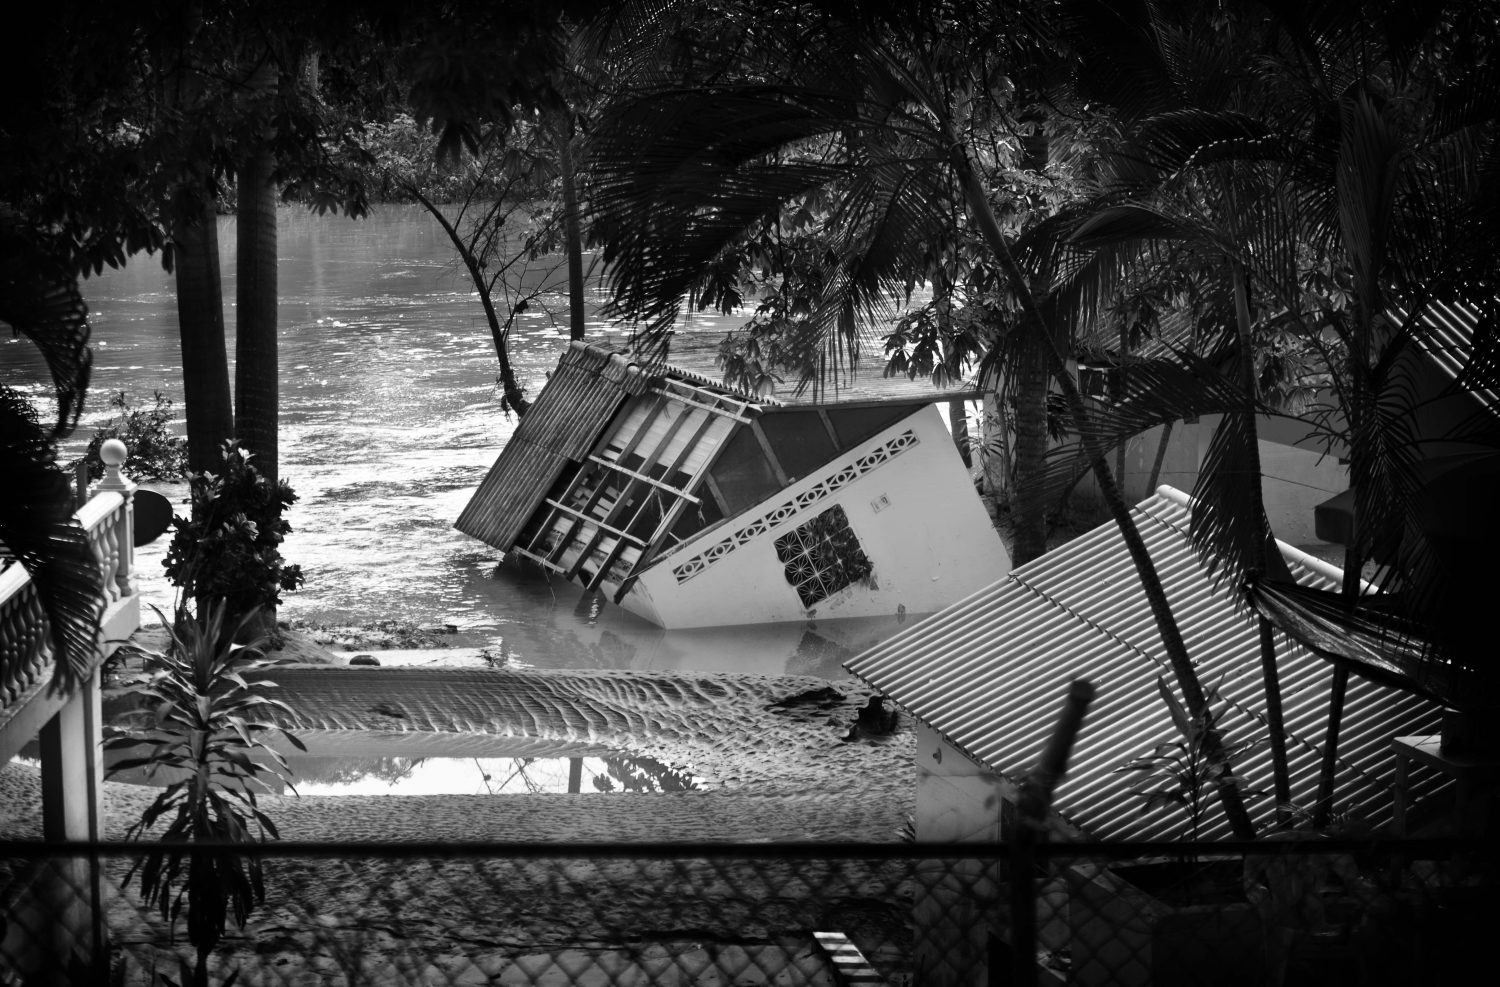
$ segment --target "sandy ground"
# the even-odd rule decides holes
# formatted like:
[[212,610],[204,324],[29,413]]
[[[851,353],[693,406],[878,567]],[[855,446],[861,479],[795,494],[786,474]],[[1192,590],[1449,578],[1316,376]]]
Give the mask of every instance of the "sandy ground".
[[[304,663],[274,670],[275,694],[296,712],[282,725],[291,729],[402,730],[417,738],[461,734],[597,745],[693,771],[701,790],[677,793],[582,795],[260,797],[260,805],[287,840],[407,844],[417,856],[371,856],[354,848],[339,859],[276,859],[267,862],[267,900],[228,946],[244,983],[830,983],[832,974],[811,939],[813,929],[844,930],[887,973],[900,973],[909,933],[911,887],[904,866],[847,861],[830,864],[791,854],[754,861],[566,857],[568,843],[892,842],[914,808],[913,732],[904,720],[893,736],[847,738],[869,691],[856,683],[797,677],[338,667],[316,643],[296,635],[282,658]],[[156,917],[142,918],[133,887],[117,896],[110,922],[136,982],[166,955],[166,929]],[[39,832],[39,786],[35,772],[13,764],[0,771],[0,836],[27,838]],[[155,793],[139,787],[106,783],[106,836],[120,839]],[[550,844],[561,857],[466,855],[463,843]],[[111,883],[123,880],[125,861],[110,862]],[[441,844],[459,856],[444,856],[418,844]]]

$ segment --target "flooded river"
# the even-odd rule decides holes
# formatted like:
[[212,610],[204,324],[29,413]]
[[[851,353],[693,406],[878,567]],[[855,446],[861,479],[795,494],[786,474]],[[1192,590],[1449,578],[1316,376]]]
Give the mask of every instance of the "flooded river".
[[[561,581],[500,566],[500,552],[453,529],[454,521],[516,425],[501,411],[493,346],[477,297],[455,266],[448,242],[439,227],[416,207],[387,207],[359,223],[285,207],[280,216],[281,472],[299,495],[283,555],[306,571],[306,587],[286,596],[282,616],[334,623],[369,623],[389,619],[458,626],[462,641],[487,646],[513,663],[556,668],[654,668],[843,675],[839,660],[897,630],[895,619],[667,633]],[[158,389],[183,408],[173,283],[154,258],[140,257],[126,267],[85,281],[95,341],[95,371],[84,424],[64,455],[76,455],[96,424],[109,417],[108,395],[121,390],[141,405]],[[511,350],[524,386],[535,395],[567,341],[565,288],[525,314]],[[141,551],[139,566],[147,601],[170,609],[173,591],[160,572],[165,538]],[[227,324],[233,329],[234,220],[226,217],[220,228]],[[738,320],[699,318],[687,330],[722,333]],[[590,296],[589,333],[620,332],[597,317],[598,293]],[[25,343],[5,342],[4,359],[27,359]],[[180,505],[187,491],[179,485],[158,488]]]

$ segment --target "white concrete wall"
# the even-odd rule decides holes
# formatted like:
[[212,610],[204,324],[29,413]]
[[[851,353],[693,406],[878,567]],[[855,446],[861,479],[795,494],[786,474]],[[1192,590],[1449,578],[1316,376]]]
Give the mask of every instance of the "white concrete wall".
[[975,763],[930,727],[919,723],[917,727],[917,815],[914,823],[918,842],[978,842],[997,843],[1002,841],[1002,807],[1007,796],[1014,796],[1010,786],[997,775]]
[[[913,914],[915,925],[914,961],[919,983],[951,987],[977,987],[989,983],[990,938],[1002,926],[1006,892],[999,862],[977,858],[919,862]],[[1005,819],[1011,815],[1010,785],[960,752],[929,726],[917,724],[916,760],[918,783],[915,829],[918,842],[997,844],[1001,842]]]
[[[1195,482],[1203,452],[1212,433],[1212,423],[1206,426],[1201,421],[1193,423],[1178,422],[1173,424],[1157,485],[1166,484],[1190,492]],[[1164,428],[1159,426],[1129,441],[1126,446],[1125,469],[1122,485],[1127,503],[1137,503],[1151,495],[1155,488],[1150,482],[1154,464],[1160,449]],[[1094,481],[1090,475],[1079,487],[1086,485],[1092,490]],[[1108,459],[1112,469],[1116,461],[1116,455],[1112,452]]]
[[[1307,440],[1308,426],[1288,419],[1263,417],[1258,421],[1263,499],[1274,536],[1292,545],[1316,544],[1314,506],[1348,489],[1348,470],[1335,455],[1324,454],[1316,444]],[[1158,481],[1191,494],[1197,481],[1198,472],[1220,418],[1207,415],[1197,423],[1175,423]],[[1158,427],[1127,443],[1123,488],[1127,503],[1139,503],[1155,490],[1150,485],[1151,473],[1161,441],[1162,428]],[[1092,475],[1079,482],[1076,497],[1099,497]],[[1113,468],[1116,459],[1112,452],[1108,460]]]
[[[1010,559],[981,504],[937,408],[929,406],[891,426],[852,451],[836,458],[827,469],[798,481],[757,506],[688,541],[645,572],[622,601],[621,606],[664,627],[677,628],[886,615],[903,611],[909,615],[933,612],[1008,574]],[[774,549],[775,539],[835,504],[842,506],[864,553],[873,563],[873,586],[852,585],[805,609]],[[754,537],[750,537],[686,582],[678,583],[672,568],[694,557],[909,429],[917,436],[917,443]]]
[[1319,541],[1315,531],[1314,507],[1349,488],[1348,468],[1334,456],[1325,456],[1313,450],[1262,440],[1260,446],[1263,498],[1268,519],[1275,536],[1291,545],[1309,545]]

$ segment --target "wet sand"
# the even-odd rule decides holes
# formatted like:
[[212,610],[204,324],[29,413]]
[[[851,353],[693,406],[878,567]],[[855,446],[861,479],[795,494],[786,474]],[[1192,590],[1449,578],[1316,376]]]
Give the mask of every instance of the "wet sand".
[[[800,677],[303,666],[272,669],[276,696],[294,709],[286,728],[409,730],[415,739],[443,734],[477,734],[595,744],[689,770],[702,781],[699,791],[643,794],[260,797],[260,807],[276,822],[283,840],[461,844],[478,842],[575,843],[893,842],[914,806],[913,733],[905,720],[893,737],[844,739],[870,692],[859,684]],[[628,970],[653,982],[770,983],[832,983],[809,935],[813,928],[844,926],[878,964],[896,969],[909,915],[909,890],[901,867],[845,863],[834,869],[798,858],[742,864],[652,859],[365,859],[275,861],[268,864],[268,899],[234,941],[270,982],[346,982],[351,964],[369,981],[433,979],[437,982],[614,982]],[[0,771],[0,835],[24,838],[38,834],[40,796],[35,772],[14,764]],[[114,920],[137,963],[165,949],[165,927],[122,903]],[[146,788],[106,783],[106,836],[118,839],[155,794]]]

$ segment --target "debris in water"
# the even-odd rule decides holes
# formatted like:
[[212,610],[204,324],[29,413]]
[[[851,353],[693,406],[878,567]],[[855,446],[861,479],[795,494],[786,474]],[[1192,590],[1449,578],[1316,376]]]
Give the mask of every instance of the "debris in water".
[[788,711],[794,709],[812,708],[824,710],[842,705],[845,700],[844,694],[833,688],[827,686],[810,690],[769,703],[765,708],[774,711]]

